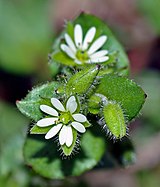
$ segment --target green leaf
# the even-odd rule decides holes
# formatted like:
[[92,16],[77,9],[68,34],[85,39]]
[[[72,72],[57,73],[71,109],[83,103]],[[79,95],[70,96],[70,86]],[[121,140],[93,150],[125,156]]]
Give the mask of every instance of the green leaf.
[[92,85],[99,71],[99,66],[90,66],[92,67],[88,67],[80,71],[71,77],[68,82],[66,86],[66,93],[68,96],[76,93],[81,94],[86,94],[86,93],[88,90]]
[[17,103],[16,103],[18,108],[23,114],[32,119],[36,121],[38,121],[41,117],[42,119],[43,114],[40,110],[40,106],[41,104],[45,104],[49,105],[50,99],[50,98],[54,96],[55,92],[54,91],[61,85],[57,82],[49,82],[51,83],[47,83],[40,86],[35,87],[32,91],[29,92],[25,99],[21,100],[22,101],[17,101]]
[[28,135],[28,137],[24,146],[24,157],[27,164],[28,165],[32,167],[37,173],[45,177],[52,179],[62,179],[66,177],[67,176],[76,176],[80,175],[86,171],[92,169],[99,161],[103,155],[105,150],[105,140],[101,137],[96,137],[93,133],[88,130],[83,135],[81,139],[81,147],[79,155],[75,155],[74,159],[65,159],[65,160],[61,158],[58,152],[56,144],[53,141],[49,140],[45,140],[43,136],[39,135]]
[[126,128],[125,119],[122,108],[121,107],[118,103],[113,102],[109,102],[108,104],[103,107],[103,113],[106,124],[106,126],[107,126],[109,130],[116,139],[120,139],[126,135]]
[[[129,62],[127,57],[122,47],[115,37],[114,36],[108,27],[103,21],[96,17],[96,16],[84,13],[82,13],[72,22],[68,22],[66,26],[66,28],[62,34],[61,34],[54,47],[54,52],[52,56],[53,61],[67,65],[76,65],[73,59],[69,58],[65,53],[60,50],[60,46],[61,42],[64,42],[60,39],[64,38],[64,33],[66,33],[66,32],[70,35],[73,40],[74,38],[74,27],[76,24],[80,24],[82,27],[83,31],[83,35],[84,37],[86,33],[92,26],[96,27],[96,34],[94,40],[94,41],[99,37],[102,35],[106,35],[108,38],[107,42],[103,45],[102,49],[108,50],[109,52],[110,60],[102,64],[106,64],[115,63],[115,57],[117,60],[116,68],[121,69],[120,74],[124,75],[128,75],[128,66]],[[107,65],[105,68],[107,69]]]
[[77,131],[76,130],[72,128],[73,138],[73,142],[71,146],[69,147],[66,146],[66,144],[62,145],[61,147],[63,151],[63,153],[67,156],[71,155],[74,151],[74,149],[76,145],[77,135]]
[[141,109],[145,101],[145,98],[146,96],[144,92],[141,88],[141,87],[131,80],[127,79],[127,78],[116,75],[105,75],[101,80],[101,81],[95,92],[103,95],[110,101],[115,101],[120,104],[124,112],[124,113],[129,121],[136,117]]

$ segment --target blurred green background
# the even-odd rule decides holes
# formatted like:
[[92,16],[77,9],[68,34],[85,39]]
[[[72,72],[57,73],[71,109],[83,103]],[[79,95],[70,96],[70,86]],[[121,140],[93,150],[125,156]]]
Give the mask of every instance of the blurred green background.
[[[159,187],[160,181],[160,117],[159,113],[160,109],[160,13],[159,9],[160,5],[160,0],[80,0],[4,0],[0,0],[0,186],[9,187],[32,187],[59,186],[88,186],[95,187],[99,186],[120,187]],[[146,102],[139,118],[131,124],[130,135],[133,140],[137,154],[137,160],[135,164],[126,169],[116,168],[112,169],[94,170],[76,178],[70,178],[63,181],[47,180],[37,175],[28,167],[26,167],[23,158],[22,149],[28,126],[29,121],[19,113],[15,106],[16,100],[23,98],[33,86],[43,81],[50,80],[54,70],[48,69],[48,54],[50,53],[55,36],[62,30],[66,20],[74,19],[82,10],[92,13],[100,17],[109,25],[116,36],[124,46],[131,62],[131,73],[130,77],[136,81],[144,89],[148,96]]]

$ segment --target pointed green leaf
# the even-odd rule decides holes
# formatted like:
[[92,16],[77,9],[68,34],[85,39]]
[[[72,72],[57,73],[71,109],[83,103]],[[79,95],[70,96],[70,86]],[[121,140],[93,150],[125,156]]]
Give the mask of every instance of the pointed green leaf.
[[98,93],[103,95],[108,99],[106,100],[115,101],[121,104],[121,106],[123,109],[126,116],[129,121],[136,117],[139,113],[145,101],[145,98],[146,96],[144,92],[141,87],[131,80],[127,79],[127,78],[116,75],[107,75],[102,78],[100,83],[98,87],[97,88],[96,93]]
[[43,114],[40,110],[40,105],[43,104],[49,104],[49,102],[50,98],[54,96],[55,92],[54,91],[58,88],[59,84],[60,83],[54,82],[49,82],[51,83],[47,83],[40,86],[35,87],[33,90],[29,92],[25,99],[21,100],[22,101],[17,101],[17,103],[16,103],[18,108],[23,114],[32,119],[36,121],[38,121],[41,117],[42,119]]

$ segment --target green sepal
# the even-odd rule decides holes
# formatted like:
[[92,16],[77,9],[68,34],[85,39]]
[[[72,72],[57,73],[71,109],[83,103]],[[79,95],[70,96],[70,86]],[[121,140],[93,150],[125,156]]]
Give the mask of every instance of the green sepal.
[[78,142],[77,145],[76,145],[77,135],[77,131],[76,130],[72,128],[73,138],[73,142],[71,146],[69,147],[65,146],[67,145],[65,144],[61,146],[63,152],[65,156],[69,156],[73,153],[71,152],[74,152],[75,145],[76,146],[78,146]]
[[87,121],[83,123],[83,125],[86,129],[87,128],[91,126],[93,125],[88,121]]
[[103,107],[103,113],[106,124],[104,125],[106,125],[108,129],[116,139],[120,139],[126,135],[126,124],[124,115],[123,111],[121,107],[118,103],[113,102],[109,102],[108,104]]
[[53,61],[57,63],[61,63],[68,66],[75,66],[75,62],[63,52],[59,51],[57,51],[53,53],[51,57]]
[[54,125],[50,126],[44,127],[39,127],[36,125],[34,125],[30,130],[30,134],[46,134],[53,126]]
[[94,114],[98,114],[100,112],[101,102],[102,102],[100,97],[94,94],[94,95],[91,96],[88,101],[88,109],[90,113]]

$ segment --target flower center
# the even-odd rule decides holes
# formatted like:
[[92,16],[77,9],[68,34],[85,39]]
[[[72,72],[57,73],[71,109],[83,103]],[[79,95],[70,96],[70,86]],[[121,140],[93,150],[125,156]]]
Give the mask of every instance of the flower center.
[[89,61],[89,57],[87,51],[84,51],[80,49],[78,49],[76,55],[77,59],[81,61],[83,63],[85,63],[88,59]]
[[73,121],[73,119],[70,113],[71,112],[65,112],[61,113],[61,114],[59,118],[61,120],[59,121],[66,125],[70,123],[69,122]]

